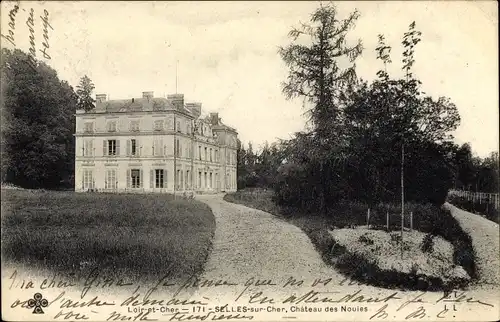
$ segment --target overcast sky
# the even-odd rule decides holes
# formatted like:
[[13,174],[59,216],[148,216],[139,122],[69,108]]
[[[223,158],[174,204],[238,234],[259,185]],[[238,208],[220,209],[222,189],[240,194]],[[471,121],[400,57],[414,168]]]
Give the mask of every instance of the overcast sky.
[[[280,84],[286,77],[287,71],[277,52],[278,46],[288,44],[287,32],[301,21],[307,21],[318,2],[65,2],[35,2],[22,1],[15,17],[14,42],[16,47],[27,51],[30,46],[29,39],[30,31],[26,24],[30,8],[34,10],[34,33],[37,58],[46,62],[56,70],[60,78],[75,86],[83,75],[87,74],[95,84],[97,93],[106,93],[113,99],[140,97],[143,91],[154,91],[156,97],[176,92],[176,60],[178,60],[178,93],[184,93],[186,101],[201,101],[205,112],[218,112],[225,123],[236,128],[243,143],[251,141],[257,146],[266,141],[272,142],[279,138],[290,138],[292,133],[303,129],[305,120],[301,100],[287,101],[281,93]],[[375,53],[377,34],[382,33],[393,48],[391,73],[399,75],[401,64],[401,37],[411,22],[416,21],[417,28],[422,32],[422,41],[417,45],[415,73],[423,83],[423,90],[434,96],[448,96],[458,107],[463,122],[455,134],[457,143],[470,142],[475,152],[482,156],[498,149],[498,13],[496,2],[338,2],[337,6],[342,19],[356,7],[362,15],[349,37],[362,40],[365,50],[357,62],[357,74],[366,79],[373,79],[380,66]],[[53,29],[48,28],[48,53],[52,59],[43,58],[43,20],[44,10],[47,10],[49,22]],[[8,36],[9,10],[13,8],[13,3],[2,2],[1,22],[2,34]],[[2,38],[2,46],[13,47],[11,43]]]

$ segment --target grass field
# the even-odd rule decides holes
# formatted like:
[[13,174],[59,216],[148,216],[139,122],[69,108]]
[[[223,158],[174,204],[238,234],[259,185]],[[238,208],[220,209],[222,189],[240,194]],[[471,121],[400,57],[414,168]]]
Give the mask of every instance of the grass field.
[[190,275],[200,273],[211,249],[211,244],[215,229],[215,220],[210,208],[203,203],[193,200],[174,200],[172,195],[116,194],[102,194],[25,190],[2,190],[2,256],[7,263],[20,263],[30,266],[47,268],[63,272],[72,272],[86,270],[96,267],[113,274],[127,274],[131,277],[155,277],[165,272],[168,266],[173,269],[173,278],[183,278]]
[[[332,254],[332,249],[339,244],[332,235],[332,231],[344,228],[352,228],[366,225],[366,215],[368,206],[358,202],[344,202],[331,206],[326,215],[313,213],[306,214],[288,209],[282,209],[273,203],[270,193],[246,192],[245,190],[225,195],[224,200],[269,212],[293,224],[306,233],[325,263],[334,267],[339,271],[355,279],[377,286],[392,288],[434,290],[465,285],[463,280],[447,282],[442,278],[428,278],[423,282],[419,282],[407,273],[396,269],[384,269],[375,264],[368,257],[355,253],[351,253],[347,247],[336,247],[336,252]],[[461,265],[472,279],[476,278],[475,252],[469,235],[463,231],[458,223],[448,211],[431,205],[407,204],[406,211],[413,212],[413,223],[414,229],[430,236],[439,236],[453,245],[452,264]],[[390,214],[390,231],[400,230],[401,226],[400,222],[399,205],[381,204],[371,209],[370,228],[385,231],[384,224],[388,210]],[[412,253],[408,249],[407,264],[412,265]],[[405,227],[410,226],[405,221]]]

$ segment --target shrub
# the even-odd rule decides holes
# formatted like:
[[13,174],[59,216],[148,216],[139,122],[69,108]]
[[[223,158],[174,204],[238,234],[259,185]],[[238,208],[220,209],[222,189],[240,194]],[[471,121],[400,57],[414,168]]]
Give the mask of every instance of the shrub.
[[433,237],[431,234],[427,234],[424,238],[422,242],[421,248],[423,252],[428,253],[432,253],[434,244]]

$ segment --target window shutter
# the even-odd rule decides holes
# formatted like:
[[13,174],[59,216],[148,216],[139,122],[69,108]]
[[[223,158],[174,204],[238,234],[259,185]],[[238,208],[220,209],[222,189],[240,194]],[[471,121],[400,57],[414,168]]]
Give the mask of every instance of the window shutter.
[[132,132],[133,128],[132,124],[133,126],[133,121],[130,121],[129,124],[129,132]]
[[159,145],[158,148],[159,150],[158,153],[159,151],[158,155],[160,156],[164,155],[163,142],[163,140],[159,140],[158,145]]
[[89,143],[90,150],[89,151],[89,155],[92,156],[94,155],[93,150],[93,140],[90,140]]
[[116,141],[116,155],[119,156],[120,154],[120,141],[118,138]]
[[140,169],[139,184],[140,187],[143,188],[143,180],[144,182],[143,177],[143,169]]
[[154,171],[152,168],[150,171],[150,188],[154,188]]
[[155,139],[153,142],[153,151],[152,155],[155,156],[156,156],[157,152],[157,142]]
[[167,178],[167,169],[164,169],[163,183],[163,187],[166,188],[167,188],[167,181],[168,183]]
[[107,154],[107,140],[103,140],[103,156],[106,156]]
[[82,191],[85,187],[84,184],[85,173],[85,169],[82,173]]
[[127,140],[126,155],[129,156],[131,155],[131,140]]
[[131,170],[129,169],[127,169],[127,188],[130,188],[131,184]]

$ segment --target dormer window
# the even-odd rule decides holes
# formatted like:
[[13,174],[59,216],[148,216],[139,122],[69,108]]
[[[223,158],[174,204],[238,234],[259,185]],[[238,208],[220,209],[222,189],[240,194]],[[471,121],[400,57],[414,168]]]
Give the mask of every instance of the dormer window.
[[163,120],[157,120],[155,121],[154,122],[154,130],[157,131],[162,131],[164,128]]
[[108,121],[107,128],[108,132],[116,132],[116,122],[114,121],[110,121],[109,123]]

